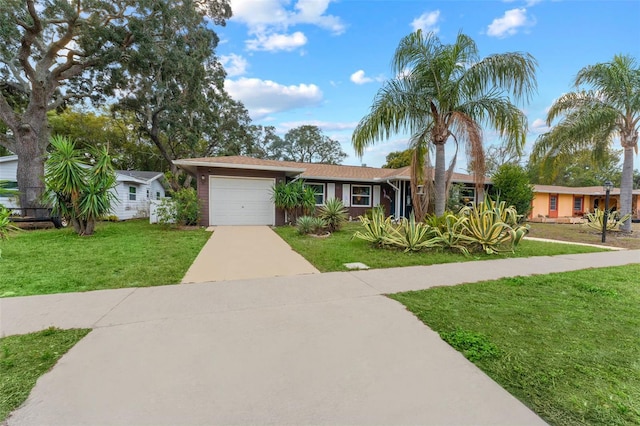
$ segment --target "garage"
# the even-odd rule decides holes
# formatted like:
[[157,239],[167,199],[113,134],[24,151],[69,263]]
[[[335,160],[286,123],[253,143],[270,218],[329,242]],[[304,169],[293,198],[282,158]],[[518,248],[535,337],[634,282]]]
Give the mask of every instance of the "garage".
[[255,178],[210,176],[209,187],[209,225],[275,225],[275,207],[271,197],[271,189],[275,183],[275,178]]

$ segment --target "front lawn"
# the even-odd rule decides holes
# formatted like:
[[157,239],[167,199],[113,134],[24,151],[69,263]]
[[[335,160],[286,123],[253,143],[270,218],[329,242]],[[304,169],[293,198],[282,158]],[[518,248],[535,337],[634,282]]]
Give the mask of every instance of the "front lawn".
[[[540,223],[529,223],[530,231],[529,236],[534,237],[545,238],[566,241],[594,244],[602,245],[601,239],[603,234],[584,225],[578,224]],[[640,249],[640,223],[632,223],[632,233],[628,234],[616,231],[607,231],[605,246],[609,246],[630,249]]]
[[421,320],[434,330],[508,391],[553,425],[599,424],[604,425],[640,424],[640,287],[638,283],[640,264],[527,277],[519,277],[397,294],[389,296],[402,303]]
[[145,219],[115,223],[99,222],[95,235],[90,237],[79,237],[70,229],[57,229],[25,231],[12,234],[7,241],[0,242],[2,253],[0,260],[0,297],[84,291],[128,287],[139,287],[179,283],[189,267],[211,234],[203,229],[182,230],[165,228],[159,225],[151,225]]
[[354,232],[362,227],[358,221],[345,224],[343,230],[333,233],[329,238],[319,238],[298,235],[295,227],[289,226],[278,227],[274,230],[296,251],[304,257],[322,272],[347,270],[343,265],[344,263],[361,262],[372,268],[384,268],[435,264],[512,257],[528,257],[532,256],[583,253],[602,251],[598,248],[524,240],[517,248],[515,253],[509,253],[497,255],[489,255],[482,253],[477,253],[467,257],[457,252],[441,251],[430,251],[418,253],[405,253],[399,250],[375,248],[365,241],[358,239],[352,239]]
[[38,378],[52,368],[60,358],[80,340],[89,333],[90,329],[81,329],[61,330],[53,328],[34,333],[0,338],[0,422],[4,421],[10,412],[19,407],[27,398],[31,390],[35,385]]

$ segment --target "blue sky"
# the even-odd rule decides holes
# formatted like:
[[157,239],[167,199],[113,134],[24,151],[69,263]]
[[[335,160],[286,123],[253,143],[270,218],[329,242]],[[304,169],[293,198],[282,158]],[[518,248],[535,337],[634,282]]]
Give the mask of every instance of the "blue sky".
[[[326,135],[341,142],[343,149],[349,155],[343,164],[381,166],[387,153],[407,148],[407,136],[402,134],[377,144],[366,152],[362,159],[358,158],[351,147],[351,134],[358,121],[368,113],[374,97],[383,81],[392,77],[390,61],[400,39],[418,28],[436,32],[444,44],[453,42],[458,32],[464,32],[476,41],[481,55],[518,51],[531,53],[538,62],[538,92],[528,104],[522,106],[529,119],[528,148],[538,135],[547,130],[544,121],[547,109],[558,96],[572,89],[571,82],[578,70],[584,66],[609,60],[617,53],[629,54],[640,60],[640,0],[584,1],[517,0],[501,1],[330,0],[230,0],[234,14],[225,27],[214,27],[221,40],[217,51],[227,71],[226,89],[234,98],[243,101],[256,124],[273,125],[281,135],[291,128],[306,124],[318,125]],[[488,131],[485,135],[486,144],[498,142]],[[459,159],[456,170],[464,172],[467,164]]]

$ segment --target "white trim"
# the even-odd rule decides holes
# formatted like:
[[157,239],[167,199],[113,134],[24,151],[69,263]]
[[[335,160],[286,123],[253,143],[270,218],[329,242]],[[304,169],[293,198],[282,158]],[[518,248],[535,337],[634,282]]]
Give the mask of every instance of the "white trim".
[[[372,207],[372,201],[373,197],[372,190],[372,185],[363,185],[358,184],[354,185],[351,185],[350,198],[349,196],[350,203],[352,207]],[[369,193],[368,195],[356,194],[355,196],[367,197],[369,201],[368,200],[368,204],[354,204],[352,201],[354,196],[353,191],[354,187],[364,187],[369,189]]]
[[243,169],[291,172],[298,173],[302,173],[307,169],[280,166],[258,165],[230,163],[221,163],[201,161],[175,160],[173,163],[180,166],[187,167],[203,167],[220,168]]
[[327,199],[326,194],[326,187],[324,182],[315,182],[305,181],[304,184],[309,186],[313,185],[322,187],[322,193],[320,194],[316,193],[316,195],[322,195],[322,203],[318,204],[319,203],[314,204],[317,206],[321,206],[325,205]]

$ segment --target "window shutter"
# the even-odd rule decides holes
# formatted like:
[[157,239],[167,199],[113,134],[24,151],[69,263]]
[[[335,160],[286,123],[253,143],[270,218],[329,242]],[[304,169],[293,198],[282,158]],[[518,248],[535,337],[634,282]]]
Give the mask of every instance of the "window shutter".
[[342,187],[342,197],[343,203],[346,207],[350,207],[351,205],[351,195],[350,184],[343,184]]
[[335,183],[327,183],[327,189],[326,200],[329,200],[335,198]]
[[381,195],[381,189],[380,185],[374,185],[373,188],[373,202],[372,206],[374,207],[379,205],[381,200],[380,201]]

